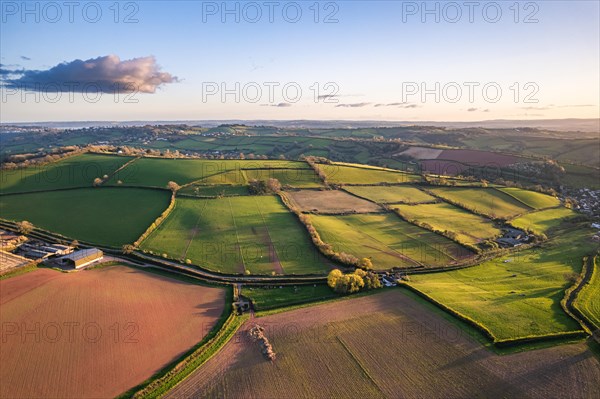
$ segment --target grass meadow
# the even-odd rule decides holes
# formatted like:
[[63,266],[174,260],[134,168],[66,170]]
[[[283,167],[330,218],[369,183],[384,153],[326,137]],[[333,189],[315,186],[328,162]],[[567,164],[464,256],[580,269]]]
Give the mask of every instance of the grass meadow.
[[147,228],[169,205],[170,193],[164,190],[156,190],[136,188],[87,188],[64,191],[52,191],[4,196],[0,196],[0,212],[2,218],[15,221],[28,220],[36,226],[71,238],[96,244],[117,247],[134,242]]
[[225,273],[278,274],[298,274],[323,273],[327,271],[320,255],[311,242],[308,234],[293,214],[287,210],[278,197],[272,196],[242,196],[216,199],[177,198],[175,209],[159,228],[142,243],[142,248],[177,259],[189,259],[193,263],[211,270]]

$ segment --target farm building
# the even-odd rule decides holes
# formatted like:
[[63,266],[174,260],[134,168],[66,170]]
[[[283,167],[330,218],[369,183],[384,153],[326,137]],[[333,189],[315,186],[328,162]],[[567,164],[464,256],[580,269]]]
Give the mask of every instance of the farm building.
[[31,241],[21,245],[19,248],[19,252],[31,258],[40,259],[45,259],[54,256],[66,255],[73,252],[73,247],[65,245],[55,244],[51,244],[40,241]]
[[58,258],[58,262],[64,265],[68,265],[78,269],[100,260],[103,258],[103,252],[96,248],[89,248],[76,251],[70,254]]

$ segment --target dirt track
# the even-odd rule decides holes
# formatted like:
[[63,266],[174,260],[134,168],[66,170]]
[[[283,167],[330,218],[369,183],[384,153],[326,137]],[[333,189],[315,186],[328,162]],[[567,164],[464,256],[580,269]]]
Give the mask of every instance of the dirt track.
[[224,347],[222,351],[170,393],[169,398],[198,397],[354,397],[399,397],[456,398],[473,397],[600,398],[600,362],[583,343],[499,356],[489,351],[455,325],[397,290],[371,296],[296,310],[253,320],[264,327],[277,355],[275,363],[266,362],[253,345],[246,340],[243,332]]

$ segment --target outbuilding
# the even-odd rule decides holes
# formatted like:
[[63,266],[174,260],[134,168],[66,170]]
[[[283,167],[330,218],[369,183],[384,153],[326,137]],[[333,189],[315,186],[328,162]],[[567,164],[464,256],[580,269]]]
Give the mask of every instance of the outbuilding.
[[84,267],[90,264],[98,261],[103,259],[103,252],[96,248],[91,248],[87,249],[82,249],[62,257],[57,260],[64,265],[69,265],[77,269]]

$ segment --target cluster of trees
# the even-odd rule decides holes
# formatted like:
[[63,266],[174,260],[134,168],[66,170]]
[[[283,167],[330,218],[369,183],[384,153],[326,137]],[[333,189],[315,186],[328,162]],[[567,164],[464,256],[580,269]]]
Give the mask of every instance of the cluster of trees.
[[276,355],[269,341],[264,332],[265,332],[264,328],[256,324],[251,328],[248,332],[250,336],[254,341],[258,342],[261,349],[262,354],[269,360],[274,361],[276,357]]
[[256,195],[262,195],[272,193],[279,193],[281,190],[281,184],[278,179],[274,178],[270,178],[266,181],[262,180],[253,179],[249,181],[249,190],[251,194]]
[[381,288],[381,283],[378,276],[373,272],[357,269],[354,272],[345,274],[338,269],[334,269],[329,274],[327,280],[328,286],[333,289],[336,293],[343,294],[348,294],[358,292],[364,289],[374,289]]
[[23,168],[36,165],[39,166],[54,162],[64,158],[85,152],[76,146],[65,146],[67,147],[54,148],[48,152],[43,152],[20,154],[11,155],[7,158],[7,162],[2,163],[2,169],[11,170],[19,168]]

